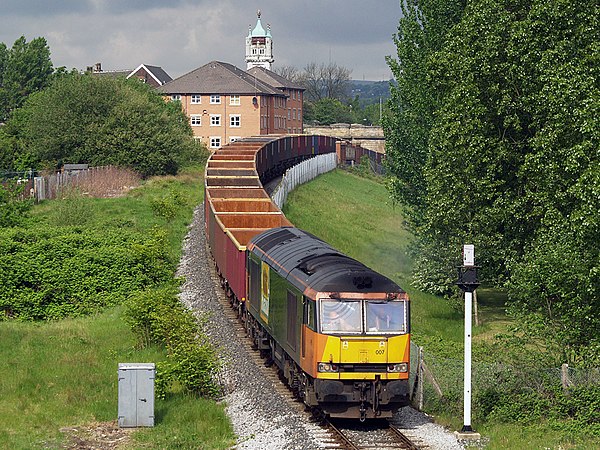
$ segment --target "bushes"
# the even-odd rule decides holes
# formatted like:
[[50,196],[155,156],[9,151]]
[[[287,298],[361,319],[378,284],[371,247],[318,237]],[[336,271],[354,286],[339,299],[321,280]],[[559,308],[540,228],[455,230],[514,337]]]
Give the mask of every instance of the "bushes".
[[0,319],[15,318],[22,320],[47,320],[87,314],[97,311],[104,307],[121,303],[131,292],[158,285],[171,279],[175,264],[168,256],[164,231],[155,230],[146,235],[131,229],[99,229],[72,226],[52,229],[37,228],[0,230],[0,284],[3,288],[0,292]]
[[177,383],[187,392],[199,396],[211,397],[219,394],[219,388],[213,378],[213,373],[219,369],[219,363],[214,350],[203,333],[198,332],[203,323],[197,320],[190,311],[184,308],[177,298],[177,287],[172,284],[160,288],[148,290],[134,295],[126,302],[125,319],[138,338],[140,345],[144,347],[153,344],[164,346],[167,351],[168,361],[158,363],[155,385],[157,398],[164,398],[168,392],[174,390]]
[[6,185],[0,184],[0,227],[11,227],[16,226],[22,223],[26,215],[32,207],[32,200],[20,200],[19,197],[23,190],[23,186],[20,186],[13,182],[8,182]]

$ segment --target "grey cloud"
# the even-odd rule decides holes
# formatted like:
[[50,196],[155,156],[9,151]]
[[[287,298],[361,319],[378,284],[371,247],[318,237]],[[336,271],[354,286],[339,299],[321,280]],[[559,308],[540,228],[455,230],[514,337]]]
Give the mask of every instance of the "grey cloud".
[[94,6],[88,1],[80,0],[2,0],[1,12],[4,19],[8,16],[33,17],[50,17],[65,14],[91,12]]

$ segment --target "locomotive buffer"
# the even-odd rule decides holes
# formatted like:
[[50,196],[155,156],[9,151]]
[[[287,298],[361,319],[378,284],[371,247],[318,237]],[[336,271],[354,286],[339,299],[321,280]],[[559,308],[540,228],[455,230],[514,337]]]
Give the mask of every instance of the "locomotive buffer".
[[474,245],[464,245],[463,250],[463,265],[458,267],[458,280],[457,285],[465,293],[465,311],[464,376],[464,424],[460,433],[456,433],[458,439],[464,439],[475,440],[480,439],[480,434],[475,432],[472,428],[471,423],[471,355],[472,333],[472,311],[473,293],[479,285],[477,277],[477,267],[474,262]]

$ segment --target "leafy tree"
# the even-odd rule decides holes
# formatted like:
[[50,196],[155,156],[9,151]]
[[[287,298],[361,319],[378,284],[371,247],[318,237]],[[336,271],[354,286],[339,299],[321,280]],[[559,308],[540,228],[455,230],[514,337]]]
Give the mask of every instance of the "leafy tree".
[[30,97],[20,112],[19,119],[26,148],[30,149],[36,161],[48,167],[56,167],[66,162],[99,165],[113,164],[132,168],[144,176],[175,173],[182,164],[191,159],[201,160],[203,149],[193,141],[189,124],[180,108],[163,100],[152,89],[136,80],[113,79],[86,74],[65,74],[56,79],[49,88]]
[[50,51],[45,39],[41,37],[36,38],[27,44],[26,37],[22,36],[15,41],[10,51],[5,44],[0,44],[0,122],[6,120],[14,110],[21,106],[29,95],[45,88],[52,81],[53,67],[50,57]]
[[392,184],[394,197],[410,207],[420,242],[416,278],[420,285],[433,292],[450,293],[454,276],[454,266],[462,243],[469,241],[478,247],[478,263],[484,267],[483,279],[500,284],[507,280],[514,314],[521,319],[519,323],[549,349],[562,347],[561,357],[572,362],[582,356],[598,334],[600,319],[598,296],[600,261],[598,210],[600,206],[599,159],[600,66],[598,53],[600,11],[591,0],[567,4],[558,0],[481,0],[470,3],[454,27],[433,29],[438,39],[433,47],[426,33],[429,23],[426,4],[414,11],[412,23],[403,18],[399,30],[407,32],[396,37],[400,60],[393,70],[398,77],[398,89],[392,88],[391,116],[385,120],[390,140],[388,159],[395,178]]
[[428,66],[430,57],[441,48],[451,27],[460,20],[466,3],[464,0],[403,0],[401,4],[402,14],[394,40],[397,50],[397,59],[390,57],[386,58],[395,78],[395,83],[390,83],[391,98],[388,103],[390,113],[385,115],[382,122],[386,139],[386,160],[392,197],[405,207],[412,224],[417,225],[421,222],[426,206],[426,184],[423,171],[428,158],[429,135],[434,122],[434,114],[439,105],[439,100],[431,85]]
[[333,123],[351,123],[355,122],[355,117],[351,108],[338,100],[333,98],[323,98],[315,102],[310,104],[309,108],[305,113],[304,117],[305,121],[317,123],[321,125],[329,125]]

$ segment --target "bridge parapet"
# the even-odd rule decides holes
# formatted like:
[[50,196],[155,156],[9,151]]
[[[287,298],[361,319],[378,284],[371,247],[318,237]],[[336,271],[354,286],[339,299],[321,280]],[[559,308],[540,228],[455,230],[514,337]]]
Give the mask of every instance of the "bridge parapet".
[[359,124],[349,124],[341,123],[327,126],[304,126],[304,132],[308,134],[314,134],[330,136],[349,141],[353,145],[359,146],[381,153],[385,153],[385,140],[382,127],[372,126],[367,126]]

